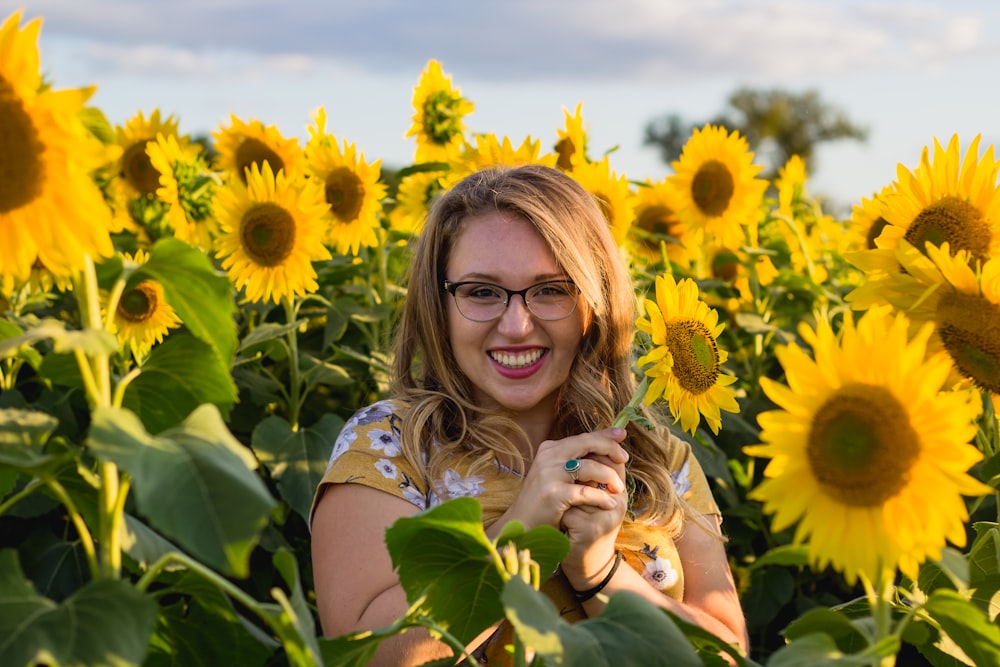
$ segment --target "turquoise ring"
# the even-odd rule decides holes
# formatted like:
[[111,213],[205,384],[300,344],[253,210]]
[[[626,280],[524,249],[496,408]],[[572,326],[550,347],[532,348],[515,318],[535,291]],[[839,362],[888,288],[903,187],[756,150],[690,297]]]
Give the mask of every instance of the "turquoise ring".
[[581,462],[576,459],[569,459],[564,464],[564,470],[570,475],[574,482],[578,481],[579,477],[579,473],[581,466]]

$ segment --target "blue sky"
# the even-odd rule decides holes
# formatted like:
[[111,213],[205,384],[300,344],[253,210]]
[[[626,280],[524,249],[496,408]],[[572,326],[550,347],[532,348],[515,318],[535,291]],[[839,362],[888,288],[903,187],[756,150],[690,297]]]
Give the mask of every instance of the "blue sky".
[[652,147],[642,146],[643,127],[656,117],[673,112],[694,123],[723,111],[728,94],[743,86],[804,92],[811,89],[869,131],[869,141],[829,144],[820,150],[809,190],[845,208],[894,181],[898,164],[915,168],[923,147],[958,133],[964,147],[979,133],[984,144],[1000,143],[1000,4],[992,0],[964,1],[744,0],[378,0],[29,0],[10,5],[44,21],[40,41],[43,70],[57,88],[97,85],[93,101],[115,125],[154,108],[177,115],[182,133],[205,134],[228,122],[230,114],[276,126],[286,135],[305,137],[312,110],[322,105],[328,110],[328,130],[358,146],[368,159],[399,167],[411,162],[415,144],[403,137],[412,120],[411,93],[428,58],[436,58],[476,109],[466,120],[471,130],[507,135],[516,144],[529,135],[550,146],[564,122],[563,109],[582,103],[592,156],[617,146],[611,167],[633,179],[658,179],[671,172]]

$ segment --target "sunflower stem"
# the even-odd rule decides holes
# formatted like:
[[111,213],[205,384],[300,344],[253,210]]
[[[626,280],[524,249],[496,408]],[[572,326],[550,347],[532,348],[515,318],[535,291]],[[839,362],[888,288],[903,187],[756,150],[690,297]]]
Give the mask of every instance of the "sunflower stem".
[[632,420],[636,410],[646,393],[649,383],[648,377],[643,377],[630,401],[618,414],[612,423],[612,427],[618,428],[623,427]]
[[[299,420],[301,405],[301,382],[298,349],[298,328],[296,327],[286,332],[289,348],[289,385],[288,408],[288,420],[293,431],[297,431],[299,427]],[[282,299],[285,309],[287,322],[292,323],[296,321],[296,308],[292,297],[287,295]]]

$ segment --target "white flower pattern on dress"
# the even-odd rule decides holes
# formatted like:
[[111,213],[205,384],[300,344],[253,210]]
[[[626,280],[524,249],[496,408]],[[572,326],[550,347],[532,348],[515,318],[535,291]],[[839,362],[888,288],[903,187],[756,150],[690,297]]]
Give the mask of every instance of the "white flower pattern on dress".
[[382,458],[377,461],[375,465],[376,469],[386,478],[395,480],[398,476],[398,471],[396,466],[393,462],[386,458]]
[[646,562],[642,577],[655,588],[661,592],[672,586],[677,582],[679,576],[671,561],[658,555],[659,546],[652,548],[646,543],[640,553],[649,557],[651,559]]
[[385,456],[390,457],[398,456],[401,452],[401,445],[398,437],[390,431],[379,429],[374,429],[368,433],[372,449],[383,452]]
[[461,497],[475,497],[480,495],[484,492],[483,483],[483,478],[479,476],[462,477],[457,471],[449,468],[445,473],[442,483],[445,492],[449,499]]
[[691,488],[691,482],[689,477],[690,471],[690,461],[686,459],[680,470],[669,473],[672,482],[676,493],[677,497],[683,497]]

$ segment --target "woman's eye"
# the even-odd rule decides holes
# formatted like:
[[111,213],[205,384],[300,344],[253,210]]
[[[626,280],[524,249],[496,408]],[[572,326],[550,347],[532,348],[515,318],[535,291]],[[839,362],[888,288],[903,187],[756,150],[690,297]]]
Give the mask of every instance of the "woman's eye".
[[492,288],[484,286],[471,288],[467,293],[467,297],[471,298],[487,300],[492,299],[497,299],[501,298],[499,292]]

